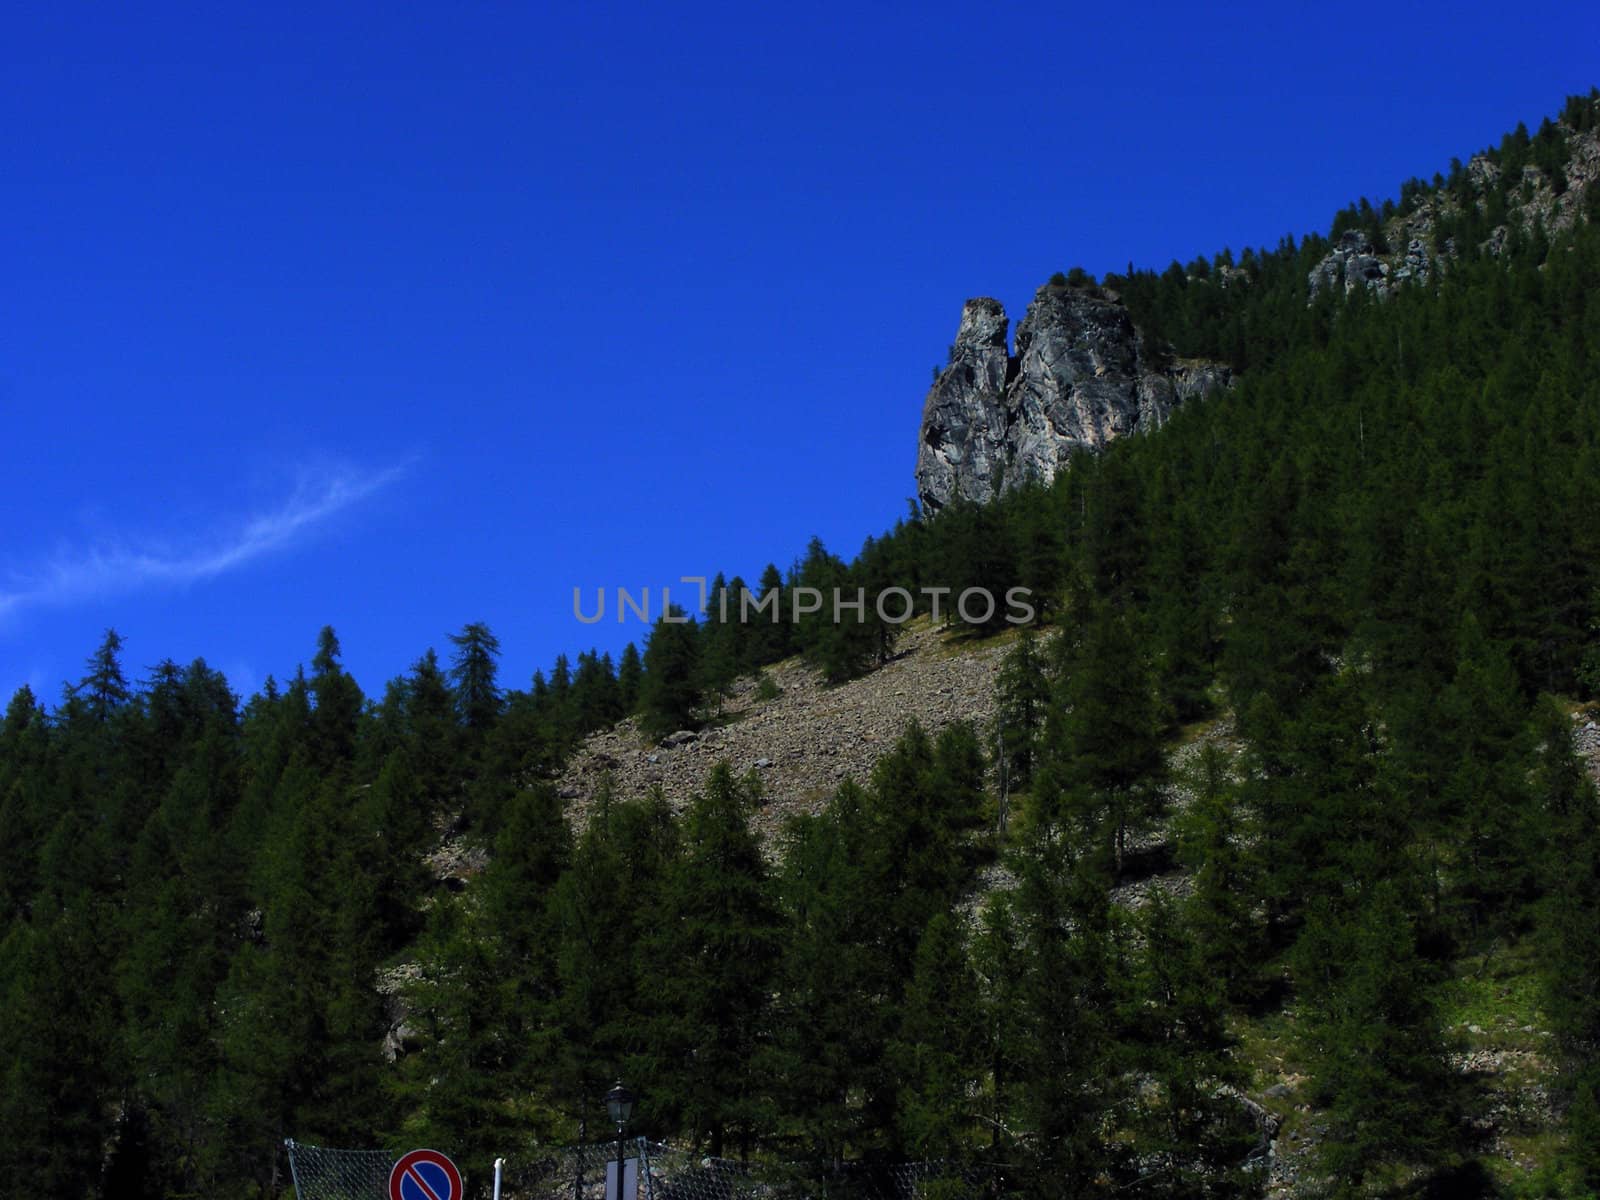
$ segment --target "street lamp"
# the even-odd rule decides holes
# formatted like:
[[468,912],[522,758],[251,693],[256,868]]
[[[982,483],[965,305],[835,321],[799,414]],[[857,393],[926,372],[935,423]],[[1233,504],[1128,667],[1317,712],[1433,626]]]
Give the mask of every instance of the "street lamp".
[[635,1098],[633,1093],[619,1080],[607,1094],[605,1099],[608,1112],[617,1129],[617,1191],[615,1200],[623,1200],[624,1174],[624,1130],[629,1119]]

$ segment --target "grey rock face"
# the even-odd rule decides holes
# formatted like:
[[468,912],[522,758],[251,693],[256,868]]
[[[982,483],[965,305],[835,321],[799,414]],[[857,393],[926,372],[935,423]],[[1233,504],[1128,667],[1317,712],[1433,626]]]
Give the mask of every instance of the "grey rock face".
[[1172,362],[1148,344],[1116,297],[1099,288],[1041,287],[1018,327],[1014,356],[1006,348],[1007,317],[998,300],[980,298],[967,301],[950,361],[933,384],[924,406],[916,472],[920,501],[929,513],[960,499],[982,503],[1031,479],[1049,483],[1075,453],[1097,450],[1118,437],[1162,425],[1176,406],[1229,383],[1228,368],[1212,363]]
[[1403,256],[1393,256],[1393,262],[1377,254],[1369,238],[1362,231],[1346,231],[1338,244],[1307,276],[1312,298],[1325,288],[1342,286],[1346,295],[1363,286],[1380,298],[1387,298],[1395,284],[1402,280],[1427,281],[1432,267],[1423,241],[1412,237]]
[[[1452,236],[1439,237],[1439,219],[1460,215],[1467,207],[1484,211],[1484,197],[1501,186],[1503,167],[1486,155],[1476,155],[1465,166],[1465,184],[1422,197],[1415,206],[1384,219],[1382,229],[1387,251],[1376,252],[1364,231],[1348,231],[1307,276],[1313,301],[1319,293],[1342,288],[1347,295],[1362,287],[1384,300],[1408,282],[1425,284],[1448,271],[1461,252]],[[1537,166],[1525,165],[1510,196],[1506,217],[1477,248],[1491,258],[1502,255],[1514,228],[1530,232],[1541,225],[1551,235],[1566,230],[1582,219],[1589,187],[1600,178],[1600,128],[1578,129],[1563,123],[1559,127],[1568,139],[1570,157],[1564,167],[1565,185],[1558,193],[1555,180]]]
[[917,471],[920,492],[941,496],[940,504],[958,497],[982,502],[991,494],[987,482],[997,477],[1004,468],[1008,427],[1005,393],[1009,366],[1007,338],[1009,323],[1002,305],[992,298],[975,298],[965,303],[958,332],[948,364],[932,385],[924,405]]
[[1393,273],[1393,279],[1397,283],[1409,280],[1426,283],[1431,274],[1431,265],[1425,244],[1419,238],[1411,238],[1408,242],[1406,251],[1403,257],[1397,264]]

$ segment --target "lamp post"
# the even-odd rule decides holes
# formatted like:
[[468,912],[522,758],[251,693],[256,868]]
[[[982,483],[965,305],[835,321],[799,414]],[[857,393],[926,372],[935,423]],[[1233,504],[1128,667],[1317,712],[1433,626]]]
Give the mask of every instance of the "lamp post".
[[623,1200],[624,1176],[624,1131],[630,1116],[635,1097],[633,1093],[619,1080],[605,1097],[608,1112],[617,1129],[617,1191],[615,1200]]

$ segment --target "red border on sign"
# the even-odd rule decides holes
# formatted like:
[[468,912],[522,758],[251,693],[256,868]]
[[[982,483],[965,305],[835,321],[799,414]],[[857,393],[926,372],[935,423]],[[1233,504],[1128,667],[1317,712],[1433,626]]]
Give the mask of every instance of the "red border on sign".
[[[463,1200],[464,1193],[461,1176],[454,1163],[443,1153],[429,1149],[417,1149],[404,1154],[392,1168],[388,1184],[389,1200],[402,1200],[401,1185],[409,1169],[418,1162],[427,1162],[442,1168],[448,1177],[451,1188],[451,1195],[438,1197],[437,1200]],[[427,1186],[418,1176],[414,1176],[427,1192]]]

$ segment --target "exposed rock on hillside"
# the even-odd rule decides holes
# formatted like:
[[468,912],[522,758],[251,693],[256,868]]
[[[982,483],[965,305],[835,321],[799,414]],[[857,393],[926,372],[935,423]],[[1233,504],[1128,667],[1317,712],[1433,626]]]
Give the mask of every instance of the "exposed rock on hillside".
[[918,489],[925,507],[938,507],[957,497],[982,501],[993,494],[989,481],[1002,477],[1008,460],[1009,412],[1005,393],[1011,364],[1007,341],[1008,319],[1001,303],[988,297],[967,300],[948,364],[935,381],[924,404],[917,467]]
[[[1438,216],[1458,212],[1459,202],[1446,190],[1427,195],[1412,210],[1385,220],[1381,232],[1389,250],[1375,247],[1369,234],[1359,230],[1345,231],[1334,248],[1309,272],[1308,283],[1313,300],[1322,290],[1341,287],[1346,295],[1363,286],[1380,298],[1387,298],[1397,286],[1408,280],[1426,283],[1435,270],[1445,269],[1459,251],[1452,238],[1437,246],[1435,232]],[[1570,228],[1582,213],[1586,188],[1600,176],[1600,129],[1579,132],[1563,126],[1570,140],[1571,156],[1560,184],[1535,165],[1523,166],[1505,222],[1497,226],[1480,248],[1492,255],[1501,254],[1513,224],[1529,231],[1540,225],[1550,235]],[[1473,190],[1481,193],[1499,185],[1502,167],[1484,153],[1468,161],[1464,171]]]
[[1310,273],[1308,281],[1312,298],[1324,289],[1342,286],[1347,295],[1363,285],[1385,299],[1393,286],[1408,280],[1427,282],[1433,270],[1433,262],[1422,239],[1414,237],[1408,240],[1405,253],[1390,259],[1377,255],[1370,238],[1357,229],[1342,234],[1338,245]]
[[1574,749],[1590,777],[1596,784],[1600,786],[1600,726],[1595,723],[1594,715],[1585,709],[1572,714],[1574,725],[1573,743]]
[[1048,484],[1075,453],[1099,449],[1116,438],[1162,425],[1176,406],[1228,384],[1231,372],[1216,363],[1172,360],[1163,350],[1148,343],[1114,293],[1098,288],[1047,285],[1039,290],[1017,330],[1014,356],[1007,352],[1008,319],[999,301],[980,297],[966,302],[950,360],[929,391],[922,418],[916,473],[921,503],[931,513],[959,498],[982,503],[1031,479]]
[[683,731],[652,747],[631,719],[589,738],[556,783],[575,825],[583,826],[603,780],[609,776],[618,798],[637,797],[658,783],[674,808],[683,808],[717,762],[726,759],[738,774],[753,770],[763,783],[764,803],[751,822],[770,847],[787,814],[816,811],[846,777],[865,783],[877,759],[890,749],[908,721],[916,717],[931,733],[961,719],[983,728],[993,717],[995,681],[1008,641],[1001,638],[952,651],[939,630],[911,625],[900,643],[902,654],[872,674],[837,687],[825,686],[816,671],[793,659],[768,671],[782,693],[770,702],[758,699],[754,680],[742,680],[723,713],[727,724],[700,732]]

